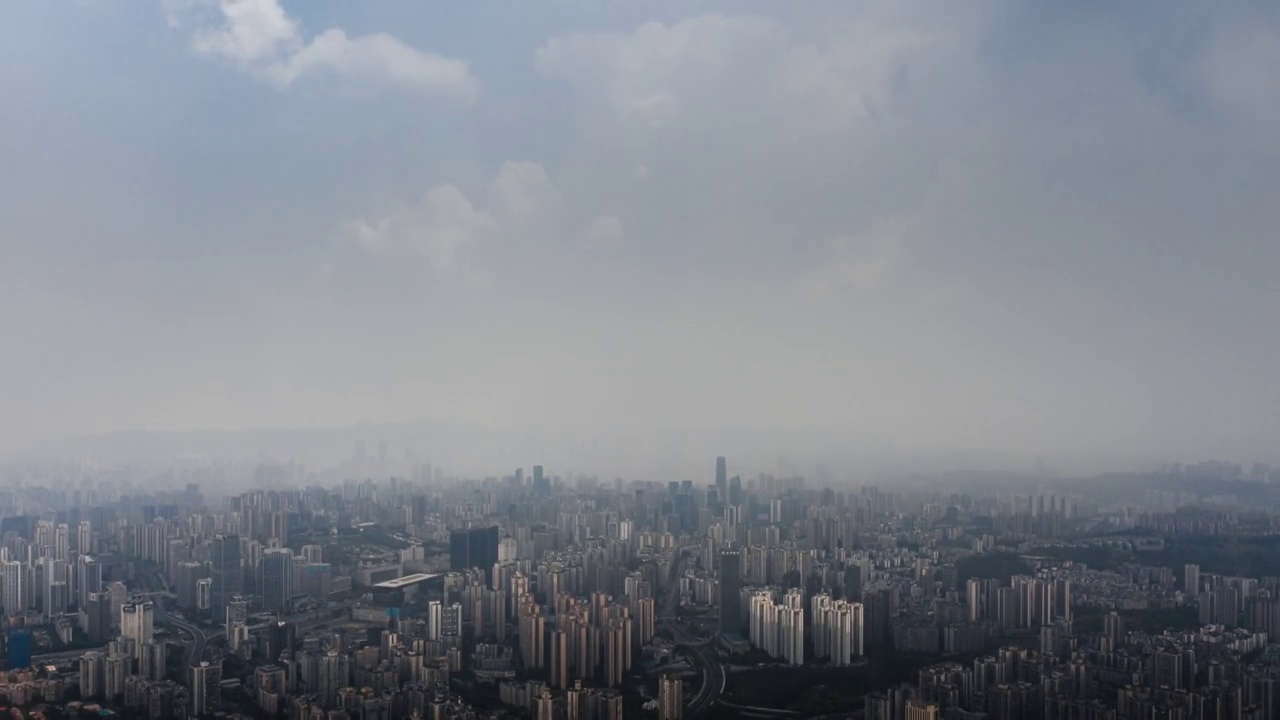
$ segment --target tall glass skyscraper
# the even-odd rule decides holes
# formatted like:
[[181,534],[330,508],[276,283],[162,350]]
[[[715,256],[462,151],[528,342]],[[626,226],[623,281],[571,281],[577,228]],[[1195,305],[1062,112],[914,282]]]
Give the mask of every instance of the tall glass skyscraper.
[[292,583],[293,556],[290,550],[283,548],[272,548],[264,551],[262,560],[263,566],[263,580],[262,591],[264,609],[276,612],[284,612],[287,608],[289,598],[294,594]]
[[736,550],[726,550],[721,552],[720,559],[720,628],[721,634],[741,635],[741,554]]
[[239,537],[235,535],[219,535],[214,537],[210,545],[211,587],[210,605],[213,623],[220,625],[226,623],[226,610],[230,597],[243,593],[243,580]]

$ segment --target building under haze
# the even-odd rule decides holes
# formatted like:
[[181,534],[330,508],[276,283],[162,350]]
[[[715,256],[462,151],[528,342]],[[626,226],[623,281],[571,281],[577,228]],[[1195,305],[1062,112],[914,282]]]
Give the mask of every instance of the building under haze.
[[486,576],[498,561],[498,554],[500,535],[498,526],[453,530],[450,535],[450,570],[461,571],[473,568],[480,568],[486,571]]
[[720,556],[720,573],[719,590],[720,606],[719,617],[721,634],[741,636],[741,553],[736,550],[724,550]]
[[226,610],[231,598],[243,592],[243,573],[239,537],[235,535],[220,535],[213,538],[209,547],[211,585],[210,594],[210,606],[213,622],[220,625],[226,622]]
[[262,589],[263,606],[267,611],[281,613],[287,610],[290,599],[294,593],[293,583],[294,571],[293,553],[287,548],[271,548],[264,550],[261,561],[262,565]]

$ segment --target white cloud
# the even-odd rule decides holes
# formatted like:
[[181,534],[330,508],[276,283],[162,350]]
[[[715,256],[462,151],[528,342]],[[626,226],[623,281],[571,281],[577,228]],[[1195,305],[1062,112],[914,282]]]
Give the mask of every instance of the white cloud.
[[807,279],[807,288],[815,295],[822,296],[847,290],[859,293],[869,293],[883,288],[893,275],[899,272],[910,259],[904,241],[906,222],[899,218],[879,224],[866,234],[834,238],[830,244],[830,255],[827,263],[813,271]]
[[435,272],[442,274],[464,272],[470,268],[463,253],[485,232],[496,228],[497,224],[491,215],[474,207],[465,194],[452,185],[440,185],[428,190],[417,205],[403,207],[377,220],[354,222],[350,229],[352,238],[361,246],[373,252],[410,252],[424,257]]
[[875,24],[856,25],[836,34],[822,45],[797,43],[785,26],[769,18],[707,14],[670,24],[646,23],[630,33],[577,33],[551,39],[536,51],[535,64],[541,75],[569,82],[585,99],[605,108],[620,121],[648,128],[665,127],[697,115],[763,111],[787,121],[812,126],[819,121],[836,130],[888,111],[894,81],[909,63],[912,53],[928,45],[928,36],[906,27],[886,27]]
[[928,45],[927,35],[907,29],[897,29],[871,25],[851,28],[825,48],[809,44],[795,47],[788,51],[770,80],[768,90],[771,103],[797,125],[810,129],[838,129],[862,121],[873,121],[892,107],[892,85],[898,73],[908,66],[911,54]]
[[605,214],[596,217],[583,229],[580,239],[580,246],[586,249],[596,249],[619,244],[624,238],[624,229],[622,221],[617,215]]
[[631,33],[587,32],[552,38],[535,52],[535,66],[542,75],[567,81],[587,99],[600,102],[623,121],[633,121],[644,127],[664,126],[684,113],[687,105],[715,99],[699,95],[706,83],[723,77],[727,71],[738,70],[750,58],[754,45],[770,45],[779,27],[770,19],[755,17],[729,17],[712,14],[691,18],[669,25],[653,22],[643,24]]
[[308,40],[296,21],[289,17],[277,0],[219,0],[207,2],[172,0],[166,5],[171,26],[195,25],[192,43],[195,52],[229,61],[244,71],[285,88],[307,78],[365,90],[392,87],[446,97],[470,107],[478,93],[478,84],[464,61],[420,51],[387,34],[380,33],[352,38],[340,29],[330,29]]
[[[477,271],[470,259],[488,243],[512,242],[529,234],[545,237],[547,229],[543,211],[557,207],[560,194],[540,164],[523,161],[507,161],[488,185],[487,204],[481,207],[471,201],[462,190],[448,183],[430,188],[417,203],[400,207],[381,217],[349,223],[347,231],[349,241],[371,253],[416,255],[425,259],[436,274],[469,274]],[[601,239],[612,237],[606,222]],[[620,222],[615,218],[617,236],[621,233]]]
[[537,163],[509,161],[503,165],[498,175],[491,183],[489,189],[489,201],[492,211],[504,217],[513,217],[526,216],[555,201],[556,192],[543,167]]

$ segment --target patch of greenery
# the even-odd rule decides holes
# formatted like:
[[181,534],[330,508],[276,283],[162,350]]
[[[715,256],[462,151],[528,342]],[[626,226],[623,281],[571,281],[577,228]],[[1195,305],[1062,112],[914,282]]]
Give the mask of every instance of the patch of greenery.
[[1178,536],[1167,538],[1164,549],[1156,551],[1133,552],[1114,547],[1099,546],[1038,548],[1033,552],[1053,558],[1083,563],[1092,569],[1105,570],[1118,570],[1124,563],[1135,563],[1149,566],[1170,567],[1176,579],[1181,579],[1185,564],[1198,564],[1202,572],[1248,577],[1280,576],[1280,535],[1233,536]]
[[[1192,630],[1200,627],[1198,611],[1195,607],[1123,610],[1118,611],[1123,620],[1123,626],[1126,631],[1133,630],[1156,634],[1168,629],[1174,631]],[[1103,632],[1105,625],[1105,617],[1109,612],[1102,609],[1087,608],[1077,610],[1073,619],[1073,630],[1080,632]]]
[[867,663],[850,667],[770,667],[728,673],[725,699],[735,704],[783,709],[799,713],[802,718],[859,709],[865,693],[916,679],[920,668],[939,660],[934,656],[900,653],[883,653],[870,658]]
[[962,558],[956,562],[957,572],[961,583],[971,578],[996,578],[1008,583],[1009,579],[1015,575],[1032,573],[1032,569],[1028,563],[1016,554],[1007,552],[993,552]]

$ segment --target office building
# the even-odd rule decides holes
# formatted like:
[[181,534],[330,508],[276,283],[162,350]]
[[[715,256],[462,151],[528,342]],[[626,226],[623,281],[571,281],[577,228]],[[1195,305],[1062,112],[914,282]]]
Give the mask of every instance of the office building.
[[490,576],[493,567],[498,561],[500,530],[496,525],[489,527],[453,530],[450,535],[450,569],[454,571],[462,571],[474,568],[484,569],[491,585],[492,581]]
[[227,607],[231,597],[243,593],[243,580],[240,541],[237,535],[220,535],[213,538],[209,547],[211,587],[210,606],[213,623],[221,625],[226,622]]
[[719,601],[720,605],[719,617],[721,635],[741,635],[741,553],[736,550],[721,551],[720,559]]
[[100,563],[94,558],[86,555],[82,555],[77,558],[76,565],[76,583],[77,607],[83,609],[88,602],[89,595],[102,590],[102,569]]
[[85,621],[84,630],[91,643],[105,643],[112,635],[112,628],[111,597],[109,592],[95,592],[90,594],[82,612]]
[[270,612],[284,613],[288,610],[290,599],[294,593],[293,587],[293,556],[290,550],[282,548],[265,549],[262,558],[262,596],[264,609]]

